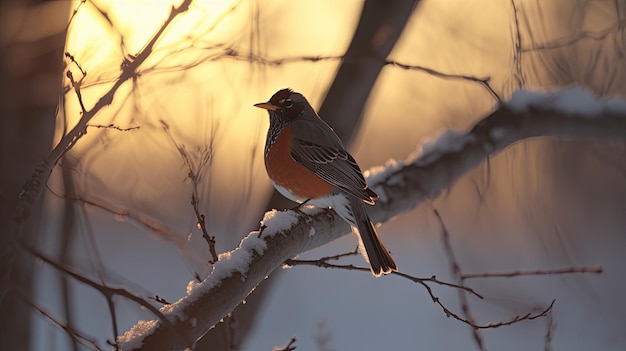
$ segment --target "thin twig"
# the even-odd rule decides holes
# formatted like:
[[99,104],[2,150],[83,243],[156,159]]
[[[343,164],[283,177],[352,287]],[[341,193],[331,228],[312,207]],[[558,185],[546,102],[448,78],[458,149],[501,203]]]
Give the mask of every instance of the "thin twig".
[[167,301],[167,300],[163,298],[158,295],[154,296],[156,297],[148,297],[151,299],[155,301],[164,305],[168,305],[171,303]]
[[[360,271],[369,272],[370,268],[352,265],[353,264],[335,264],[326,262],[330,259],[334,259],[345,256],[354,255],[350,251],[349,253],[345,253],[334,256],[325,257],[320,259],[314,260],[290,259],[285,261],[286,266],[296,266],[300,265],[309,266],[314,266],[322,268],[328,268]],[[463,286],[439,280],[435,275],[427,278],[414,276],[401,272],[392,272],[388,275],[398,276],[423,285],[427,282],[429,282],[440,285],[463,290],[481,299],[484,297],[471,288],[466,286]]]
[[117,130],[123,132],[131,131],[135,130],[140,129],[140,126],[129,127],[125,128],[120,127],[114,124],[105,125],[93,124],[88,124],[87,127],[97,128],[102,129],[112,129]]
[[551,344],[553,336],[553,333],[556,327],[555,323],[554,322],[552,311],[551,311],[547,314],[546,319],[546,332],[544,336],[544,351],[551,351]]
[[503,272],[463,274],[461,274],[462,279],[489,278],[504,278],[522,276],[554,275],[589,273],[600,274],[604,272],[602,266],[594,266],[592,267],[567,267],[544,270],[536,270]]
[[525,320],[532,320],[546,316],[552,311],[554,304],[556,300],[552,300],[548,307],[538,313],[534,313],[534,314],[530,312],[522,316],[518,315],[514,317],[510,320],[506,322],[491,323],[484,325],[478,325],[474,324],[473,327],[479,329],[484,329],[497,328],[505,326],[509,326]]
[[214,236],[209,235],[206,225],[205,215],[201,213],[199,207],[200,207],[198,195],[198,185],[202,168],[208,163],[208,158],[202,158],[199,166],[197,168],[186,149],[184,144],[181,144],[176,141],[171,132],[169,126],[164,120],[160,120],[162,128],[179,153],[187,168],[187,177],[191,180],[192,186],[191,204],[195,214],[197,226],[202,232],[202,236],[208,244],[210,253],[212,258],[209,263],[213,264],[219,260],[219,257],[216,251],[216,241]]
[[209,235],[206,226],[205,215],[200,213],[199,208],[199,202],[197,198],[195,192],[192,196],[191,204],[195,213],[199,230],[200,228],[202,232],[202,236],[208,244],[210,253],[212,258],[209,262],[213,264],[219,260],[219,257],[216,251],[216,243],[215,236]]
[[[508,321],[503,322],[491,323],[483,325],[479,324],[472,318],[466,294],[459,293],[461,301],[462,309],[467,319],[467,324],[473,328],[473,333],[475,341],[480,350],[486,350],[483,337],[478,331],[482,329],[490,329],[508,326],[524,321],[528,321],[543,317],[550,316],[555,302],[554,300],[542,311],[538,313],[534,313],[530,312],[524,315],[517,315]],[[471,275],[464,275],[460,269],[460,265],[453,251],[449,233],[439,212],[433,207],[433,211],[442,229],[442,234],[445,250],[451,262],[451,269],[459,281],[459,286],[464,286],[465,279],[469,276],[474,278],[481,277],[479,274]],[[495,275],[485,274],[490,277]],[[465,320],[463,319],[456,318],[460,320]],[[550,334],[548,333],[546,339]]]
[[73,11],[65,27],[65,29],[66,33],[69,29],[69,28],[73,22],[74,19],[81,7],[85,4],[87,0],[81,0],[74,10]]
[[516,0],[511,0],[511,6],[513,14],[514,29],[513,42],[514,51],[513,54],[513,62],[515,69],[515,74],[516,82],[515,89],[519,89],[525,85],[522,70],[522,40],[519,19],[519,10],[515,1]]
[[65,52],[64,55],[67,58],[79,69],[82,75],[82,77],[76,82],[80,84],[84,80],[87,75],[87,73],[78,62],[73,55],[68,52]]
[[622,30],[622,28],[626,22],[623,20],[619,20],[615,26],[600,30],[584,30],[574,35],[569,35],[549,42],[541,43],[532,43],[531,45],[521,49],[521,53],[529,52],[559,49],[573,45],[582,40],[588,39],[590,40],[601,41],[606,39],[611,34]]
[[83,114],[87,113],[83,100],[82,95],[80,88],[80,83],[74,79],[72,71],[68,70],[66,73],[67,78],[69,79],[76,94],[80,106]]
[[295,341],[296,343],[297,339],[294,335],[290,340],[288,344],[286,346],[279,348],[273,348],[273,350],[271,351],[292,351],[296,350]]
[[423,72],[439,78],[446,79],[464,80],[481,85],[493,98],[497,102],[501,102],[502,98],[500,96],[490,84],[490,77],[478,77],[467,75],[446,73],[434,69],[419,65],[412,65],[393,60],[367,55],[360,56],[358,55],[347,56],[341,55],[319,56],[299,56],[275,59],[269,59],[253,53],[242,52],[234,48],[212,45],[204,49],[209,50],[219,49],[222,51],[213,55],[207,56],[189,64],[172,67],[165,66],[148,68],[142,72],[159,71],[166,71],[186,69],[191,68],[208,61],[218,61],[224,59],[229,59],[256,63],[268,66],[279,66],[285,64],[300,62],[346,61],[366,59],[378,61],[385,66],[391,66],[406,70]]
[[85,336],[84,334],[76,329],[71,325],[69,323],[63,322],[57,319],[48,312],[41,307],[26,299],[20,294],[17,294],[20,299],[26,304],[37,311],[46,318],[59,327],[73,340],[84,346],[93,350],[102,351],[102,350],[93,338]]
[[445,73],[426,67],[418,65],[410,65],[391,60],[384,60],[384,65],[389,65],[403,69],[408,70],[420,71],[442,79],[447,79],[466,80],[472,82],[477,83],[484,87],[494,99],[497,102],[501,102],[502,100],[498,93],[491,87],[490,82],[490,77],[483,77],[483,78],[466,75],[453,74]]
[[[412,281],[421,285],[425,288],[431,299],[435,303],[439,306],[447,317],[451,317],[457,320],[474,327],[477,325],[471,321],[464,318],[455,313],[444,305],[439,298],[434,293],[431,287],[426,283],[429,282],[464,290],[482,299],[482,296],[473,290],[471,288],[441,281],[434,276],[427,278],[419,278],[400,272],[392,272],[391,275],[399,276]],[[370,269],[366,267],[360,267],[349,264],[350,265],[341,265],[329,263],[324,260],[297,260],[292,259],[284,261],[288,266],[299,265],[308,265],[326,268],[335,268],[340,269],[361,271],[370,273]]]
[[38,250],[23,241],[19,243],[23,249],[31,254],[59,271],[68,275],[80,282],[91,287],[106,297],[110,298],[116,295],[121,296],[130,300],[145,308],[152,313],[164,323],[171,326],[171,322],[160,311],[140,297],[122,288],[112,288],[96,282],[89,278],[60,263],[56,262]]
[[[453,275],[455,276],[459,285],[464,287],[464,279],[463,281],[460,265],[453,250],[449,233],[441,216],[437,209],[433,207],[433,211],[438,221],[441,228],[444,248],[450,262]],[[470,326],[472,326],[472,331],[475,343],[481,351],[486,351],[486,348],[483,337],[479,330],[479,328],[471,312],[466,294],[459,290],[459,299],[461,303],[461,309]]]
[[[100,110],[112,103],[114,97],[118,90],[127,80],[136,78],[138,69],[152,53],[154,45],[161,37],[165,30],[178,15],[188,10],[192,0],[184,0],[178,7],[172,6],[169,16],[140,52],[131,59],[126,59],[121,67],[121,72],[118,78],[112,86],[95,104],[89,111],[81,102],[82,115],[77,124],[64,136],[36,169],[21,190],[11,216],[12,220],[7,231],[8,236],[12,246],[0,258],[5,263],[0,273],[0,303],[2,302],[10,284],[6,277],[10,277],[16,255],[16,246],[20,238],[23,225],[30,217],[31,211],[39,199],[54,167],[58,162],[86,132],[87,124]],[[69,72],[68,77],[76,90],[78,86],[79,103],[82,99],[79,94],[80,87]]]
[[[67,199],[63,201],[64,211],[63,220],[61,226],[61,233],[60,242],[62,243],[58,258],[62,264],[70,265],[71,261],[72,245],[76,236],[75,226],[77,222],[77,213],[75,203]],[[71,298],[70,279],[67,275],[61,274],[59,276],[61,293],[62,297],[63,315],[67,325],[71,325],[73,318]],[[70,196],[75,196],[75,180],[72,172],[73,162],[66,158],[61,164],[61,168],[63,183],[63,187],[66,193]],[[77,339],[72,338],[72,351],[79,351],[79,343]]]

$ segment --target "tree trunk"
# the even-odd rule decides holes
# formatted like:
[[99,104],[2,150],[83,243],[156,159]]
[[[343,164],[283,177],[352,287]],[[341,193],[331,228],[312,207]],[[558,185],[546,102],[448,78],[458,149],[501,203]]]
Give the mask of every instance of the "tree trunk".
[[[55,111],[61,91],[61,80],[63,69],[63,53],[70,2],[24,2],[8,0],[0,3],[0,22],[4,26],[0,47],[0,170],[0,228],[10,228],[14,206],[17,201],[21,188],[51,148],[55,123]],[[31,309],[20,300],[32,300],[34,258],[15,251],[17,247],[9,230],[1,230],[0,235],[0,268],[2,283],[8,282],[9,287],[0,303],[0,350],[28,350],[30,343],[30,327]],[[22,238],[34,243],[42,230],[39,221],[41,210],[40,204],[22,228]]]
[[[358,26],[335,79],[320,109],[321,116],[332,126],[345,144],[349,144],[360,124],[364,106],[383,66],[383,61],[390,52],[399,38],[418,1],[372,1],[364,3]],[[197,343],[198,350],[229,350],[239,347],[255,323],[254,320],[267,292],[271,287],[277,272],[257,287],[253,293],[246,299],[247,304],[236,307],[234,315],[237,327],[234,328],[229,320],[219,324]],[[268,209],[280,209],[292,207],[296,205],[275,191],[268,203]]]

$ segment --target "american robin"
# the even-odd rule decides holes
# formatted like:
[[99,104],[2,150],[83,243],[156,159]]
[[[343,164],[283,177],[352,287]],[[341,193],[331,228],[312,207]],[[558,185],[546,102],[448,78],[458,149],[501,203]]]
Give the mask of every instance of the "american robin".
[[275,188],[284,196],[299,203],[305,203],[324,208],[331,207],[343,219],[349,223],[362,242],[373,273],[376,277],[397,270],[396,264],[380,239],[366,211],[365,204],[374,205],[378,195],[368,187],[360,169],[353,157],[346,151],[341,141],[332,128],[319,117],[303,95],[288,89],[283,89],[274,94],[268,102],[253,105],[268,110],[270,121],[264,152],[264,159],[267,172]]

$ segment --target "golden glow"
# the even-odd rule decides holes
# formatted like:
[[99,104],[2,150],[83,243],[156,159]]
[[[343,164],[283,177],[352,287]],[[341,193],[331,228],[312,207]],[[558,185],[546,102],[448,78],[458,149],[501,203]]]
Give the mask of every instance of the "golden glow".
[[[123,196],[130,194],[149,203],[164,198],[179,198],[181,206],[188,206],[188,197],[180,195],[180,183],[190,180],[181,154],[187,154],[196,164],[209,153],[211,162],[202,179],[203,191],[221,199],[228,198],[225,210],[261,199],[270,189],[261,160],[267,125],[267,112],[253,107],[255,103],[269,99],[276,90],[289,87],[304,94],[316,109],[334,76],[340,60],[307,61],[301,57],[341,57],[350,43],[363,3],[359,1],[306,1],[234,1],[193,1],[188,11],[178,16],[166,29],[134,79],[119,87],[111,105],[99,112],[90,124],[106,126],[112,123],[120,128],[141,127],[133,132],[89,128],[87,135],[78,142],[71,154],[81,160],[80,169],[91,174],[86,186],[105,184]],[[418,70],[407,70],[387,65],[378,77],[364,113],[364,123],[352,151],[363,168],[382,163],[389,157],[404,158],[424,136],[433,136],[445,128],[466,129],[493,107],[494,101],[478,83],[456,79],[446,79]],[[518,84],[511,65],[510,2],[492,1],[488,7],[481,2],[452,0],[423,2],[410,20],[388,59],[429,68],[443,73],[490,77],[490,83],[505,96]],[[121,71],[121,63],[136,56],[165,21],[172,5],[177,6],[181,1],[143,1],[97,1],[99,11],[89,1],[81,6],[70,28],[66,49],[87,72],[81,89],[86,108],[91,109],[101,96],[113,86]],[[65,95],[66,124],[72,127],[81,116],[74,91]],[[526,85],[540,85],[545,81],[539,70],[527,69]],[[546,42],[563,34],[555,31],[542,33]],[[67,66],[78,80],[81,75],[74,63]]]
[[[288,87],[304,92],[315,106],[330,83],[339,60],[313,63],[304,60],[278,65],[265,65],[250,57],[271,60],[304,56],[341,55],[349,43],[361,6],[359,2],[320,1],[315,8],[300,2],[234,1],[193,1],[188,11],[181,14],[168,26],[139,70],[137,78],[126,81],[117,91],[111,105],[104,108],[90,121],[90,125],[108,126],[112,124],[120,128],[140,127],[131,131],[91,127],[71,151],[71,155],[79,160],[78,171],[88,174],[81,185],[90,191],[105,194],[108,198],[135,199],[163,218],[189,215],[189,190],[193,184],[189,175],[188,162],[199,172],[199,164],[206,162],[198,186],[202,198],[218,200],[220,207],[210,209],[227,221],[233,208],[262,205],[270,188],[261,158],[267,125],[267,112],[253,107],[254,103],[267,100],[278,89]],[[87,110],[91,109],[103,95],[113,87],[121,72],[121,64],[140,53],[168,16],[172,6],[178,6],[182,1],[95,1],[97,8],[90,2],[81,5],[70,27],[66,50],[87,73],[81,84],[82,99]],[[63,121],[72,128],[82,116],[75,91],[68,91],[59,119],[58,138],[63,130]],[[77,66],[68,61],[68,67],[77,81],[83,76]],[[312,15],[303,17],[284,15],[286,3],[290,12]],[[315,20],[324,17],[324,23]]]

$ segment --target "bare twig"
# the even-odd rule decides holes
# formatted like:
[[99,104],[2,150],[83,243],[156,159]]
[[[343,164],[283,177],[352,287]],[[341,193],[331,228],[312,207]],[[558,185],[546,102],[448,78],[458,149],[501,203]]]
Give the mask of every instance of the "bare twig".
[[273,348],[273,350],[271,351],[292,351],[296,350],[295,342],[297,341],[296,337],[294,335],[290,340],[288,344],[286,346],[278,348]]
[[[356,266],[351,264],[338,264],[328,263],[328,260],[335,259],[346,256],[352,255],[354,253],[350,252],[334,256],[325,257],[320,259],[314,260],[289,259],[284,262],[288,266],[296,266],[300,265],[309,266],[315,266],[323,268],[329,268],[347,270],[363,271],[365,272],[371,270],[367,267]],[[435,275],[427,278],[414,276],[401,272],[392,272],[388,275],[398,276],[416,283],[419,283],[423,285],[428,282],[443,286],[464,290],[469,293],[479,298],[483,298],[481,295],[471,288],[466,286],[463,286],[439,280]],[[437,297],[431,296],[434,300]]]
[[87,75],[87,73],[77,61],[73,55],[68,52],[65,52],[64,56],[70,60],[80,71],[82,75],[81,78],[75,83],[81,84]]
[[[485,324],[478,324],[472,315],[466,294],[459,290],[459,297],[461,304],[461,308],[465,317],[461,317],[457,315],[451,314],[452,317],[463,322],[471,327],[475,343],[480,350],[486,350],[485,342],[480,330],[485,329],[492,329],[512,325],[524,321],[528,321],[547,316],[552,310],[555,300],[552,301],[549,306],[539,313],[534,313],[530,312],[524,315],[517,315],[508,321]],[[452,247],[449,233],[440,214],[434,207],[433,211],[442,229],[442,235],[444,248],[451,264],[452,272],[457,279],[460,286],[464,286],[465,276],[461,271],[459,262]]]
[[[425,283],[429,282],[462,290],[483,299],[481,295],[469,287],[462,285],[440,281],[434,276],[427,278],[422,278],[413,276],[400,272],[393,272],[389,275],[399,276],[420,284],[425,287],[433,302],[437,303],[443,311],[446,316],[451,317],[475,329],[484,329],[497,328],[514,324],[526,320],[532,320],[546,315],[552,308],[554,301],[544,310],[538,313],[528,313],[522,316],[518,315],[507,321],[487,324],[479,324],[472,319],[463,317],[455,313],[444,305],[437,296],[435,296],[430,286]],[[349,254],[349,253],[324,258],[316,260],[301,260],[291,259],[284,261],[288,266],[304,265],[315,266],[325,268],[331,268],[369,272],[371,271],[368,267],[361,267],[348,264],[348,265],[331,264],[326,261]]]
[[[67,199],[63,201],[64,209],[63,221],[61,225],[61,236],[60,241],[62,244],[58,257],[60,263],[67,265],[71,265],[71,254],[76,232],[75,227],[77,218],[75,203]],[[67,324],[71,326],[73,318],[71,298],[70,279],[66,274],[59,274],[61,294],[62,298],[63,314]],[[63,187],[65,192],[70,196],[75,196],[75,187],[73,175],[71,170],[73,166],[72,162],[66,158],[61,165],[63,180]],[[72,338],[72,351],[79,351],[79,344],[77,339]]]
[[[463,290],[480,298],[482,298],[482,296],[469,287],[441,281],[434,276],[427,278],[420,278],[401,272],[392,272],[391,275],[398,276],[419,284],[425,288],[431,299],[435,303],[439,306],[447,317],[451,317],[460,321],[473,327],[477,325],[473,322],[464,318],[455,313],[444,305],[441,301],[434,293],[432,289],[427,283],[434,283],[440,285]],[[302,260],[290,259],[285,261],[285,264],[290,266],[297,265],[307,265],[325,268],[332,268],[348,270],[353,270],[365,272],[370,272],[370,268],[355,266],[350,264],[344,265],[328,263],[329,260],[353,254],[350,251],[349,253],[331,256],[316,260]]]
[[519,89],[525,85],[524,80],[522,68],[522,41],[519,18],[519,9],[515,1],[516,0],[510,0],[513,16],[514,31],[512,40],[513,42],[513,64],[515,68],[515,89]]
[[[112,307],[112,298],[115,296],[120,296],[128,299],[136,303],[154,314],[161,322],[171,326],[171,321],[165,317],[163,313],[147,302],[142,298],[122,288],[113,288],[97,282],[75,271],[71,268],[57,262],[28,244],[24,242],[20,242],[22,248],[34,256],[58,270],[70,276],[80,282],[88,286],[101,293],[110,304]],[[115,315],[114,311],[111,311],[112,315]]]
[[22,301],[37,311],[42,315],[48,319],[53,323],[62,329],[71,339],[80,344],[92,350],[100,351],[104,350],[99,347],[94,338],[87,336],[78,330],[68,323],[61,321],[57,319],[51,314],[45,310],[41,307],[26,299],[21,295],[18,296],[23,300]]
[[[22,188],[12,214],[7,234],[13,241],[10,247],[3,250],[0,260],[6,263],[2,265],[2,270],[0,274],[0,302],[2,301],[10,285],[9,279],[15,258],[17,242],[21,235],[23,225],[30,216],[31,210],[36,204],[55,165],[75,144],[86,132],[87,124],[104,107],[111,104],[115,95],[124,82],[137,76],[137,70],[151,54],[156,43],[175,18],[189,9],[192,0],[185,0],[177,7],[172,7],[169,16],[140,52],[131,59],[126,58],[121,67],[121,73],[113,85],[96,103],[91,109],[87,110],[81,102],[82,115],[77,124],[66,134],[62,138],[33,173],[31,177]],[[78,87],[77,94],[80,103],[82,99],[79,93],[81,87],[73,78],[69,70],[67,75],[75,89]]]
[[75,8],[72,13],[65,28],[65,31],[67,31],[73,22],[74,19],[81,7],[85,4],[87,0],[81,0]]
[[551,349],[551,344],[554,331],[556,327],[553,317],[553,315],[552,310],[547,313],[546,318],[546,332],[544,336],[544,351],[550,351]]
[[219,260],[219,257],[216,251],[215,247],[216,243],[215,236],[209,235],[206,226],[205,219],[205,215],[199,212],[199,205],[198,200],[195,193],[191,195],[192,197],[191,203],[196,217],[199,229],[201,229],[203,237],[208,244],[210,253],[212,258],[209,262],[213,264]]
[[[459,262],[457,259],[451,244],[451,241],[449,233],[441,216],[437,209],[433,207],[433,212],[439,223],[442,233],[442,238],[445,251],[450,263],[452,272],[460,286],[464,286],[464,281],[462,277],[462,273]],[[474,340],[478,348],[482,351],[486,351],[486,348],[483,337],[479,330],[480,329],[471,312],[468,299],[466,295],[459,289],[458,294],[461,305],[461,309],[465,317],[461,320],[466,320],[467,324],[471,326]]]
[[552,311],[555,301],[556,300],[552,300],[548,307],[538,313],[534,313],[530,312],[524,315],[518,315],[514,317],[510,320],[505,322],[490,323],[485,325],[473,325],[474,328],[483,329],[497,328],[505,326],[509,326],[523,321],[529,320],[533,320],[538,318],[545,317]]
[[[75,81],[73,75],[72,71],[68,70],[66,73],[67,78],[70,80],[72,87],[73,87],[78,99],[79,104],[81,108],[83,114],[85,114],[87,111],[84,104],[81,91],[80,89],[80,85],[79,81]],[[76,140],[75,138],[74,143],[68,144],[68,147],[74,146],[73,145],[77,139]]]
[[[318,259],[320,261],[326,262],[334,260],[338,260],[345,257],[356,256],[359,254],[359,250],[358,246],[353,250],[348,252],[342,253],[336,255],[328,256],[323,257]],[[295,260],[293,261],[297,261],[299,260]]]
[[541,43],[533,43],[526,47],[520,49],[522,53],[547,50],[559,49],[573,45],[582,40],[589,39],[599,41],[604,40],[611,34],[622,30],[624,25],[626,23],[623,19],[618,21],[616,25],[602,30],[583,30],[576,34],[563,37],[549,42]]
[[[512,109],[505,105],[500,105],[488,116],[479,122],[466,133],[458,133],[452,144],[461,146],[448,149],[438,149],[400,161],[391,162],[385,167],[379,167],[369,172],[368,183],[377,193],[384,195],[369,213],[372,220],[377,223],[385,221],[415,207],[419,203],[435,198],[444,189],[450,188],[460,177],[492,155],[525,138],[543,136],[578,138],[601,137],[608,140],[626,140],[626,113],[616,109],[600,108],[589,118],[589,112],[568,112],[557,109],[549,104],[531,103],[528,110]],[[146,333],[127,338],[126,343],[141,342],[145,349],[188,347],[188,344],[179,344],[168,336],[177,328],[184,329],[194,339],[198,339],[242,302],[256,286],[288,259],[325,244],[349,233],[349,226],[334,213],[305,208],[308,218],[290,212],[271,211],[267,213],[262,238],[255,232],[250,233],[236,249],[224,254],[234,260],[241,260],[246,264],[238,265],[220,261],[216,264],[213,271],[194,292],[168,307],[168,313],[187,317],[175,323],[174,329],[158,321]],[[310,227],[316,227],[316,235],[310,236]],[[465,324],[470,322],[458,316]],[[553,96],[546,93],[546,100]],[[525,320],[535,316],[530,314]],[[191,325],[188,320],[196,321]],[[475,322],[473,327],[480,328]]]
[[490,77],[477,77],[469,75],[445,73],[438,70],[420,65],[414,65],[369,55],[367,56],[353,55],[348,57],[343,55],[317,56],[298,56],[275,59],[269,59],[253,53],[246,52],[242,52],[234,48],[228,47],[221,45],[212,45],[204,49],[207,50],[221,50],[212,55],[208,55],[194,62],[188,64],[169,67],[164,65],[147,68],[143,71],[144,73],[158,70],[160,72],[192,68],[202,63],[222,60],[227,59],[251,62],[268,66],[280,66],[286,64],[300,62],[348,61],[353,60],[360,60],[365,58],[376,61],[385,66],[391,66],[410,71],[420,71],[442,79],[464,80],[481,85],[493,98],[497,102],[503,101],[501,97],[490,84]]
[[140,126],[129,127],[125,128],[120,127],[114,124],[105,125],[93,124],[88,124],[87,127],[97,128],[102,129],[111,129],[123,132],[131,131],[135,130],[140,129]]
[[209,249],[212,259],[208,261],[212,264],[220,260],[215,247],[216,243],[215,236],[209,235],[206,225],[205,215],[200,212],[199,207],[199,195],[198,186],[201,176],[202,169],[209,163],[211,159],[210,155],[202,158],[198,166],[196,166],[186,149],[184,144],[178,143],[173,136],[170,131],[169,125],[165,121],[161,120],[161,126],[164,131],[176,148],[184,162],[187,169],[187,177],[191,180],[192,188],[191,204],[197,221],[197,227],[202,231],[202,235],[209,247]]
[[589,273],[600,274],[604,272],[602,266],[594,266],[592,267],[567,267],[551,269],[544,269],[524,271],[498,272],[492,272],[465,274],[461,275],[462,279],[489,278],[504,278],[522,276],[554,275]]
[[101,198],[91,195],[82,195],[77,198],[56,192],[52,189],[48,188],[49,192],[58,198],[76,202],[103,210],[111,214],[118,219],[125,220],[129,219],[134,221],[162,239],[172,243],[182,252],[187,242],[177,233],[173,230],[167,227],[157,219],[140,212],[132,211],[125,207],[116,206],[108,202]]
[[164,305],[167,305],[171,303],[167,301],[167,300],[163,298],[158,295],[154,296],[156,297],[148,297],[151,299],[155,301]]
[[410,65],[391,60],[385,60],[384,63],[385,65],[389,65],[403,69],[407,70],[420,71],[442,79],[447,79],[464,80],[472,82],[479,84],[489,92],[496,102],[500,102],[502,100],[498,93],[491,87],[490,82],[490,77],[476,77],[467,75],[451,74],[442,72],[426,67],[418,65]]

